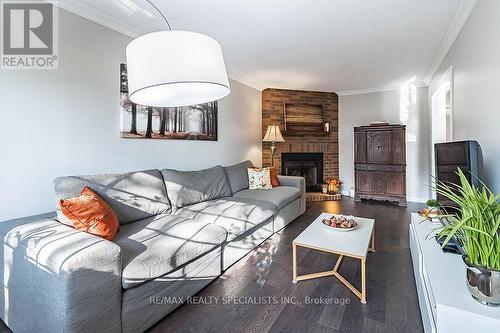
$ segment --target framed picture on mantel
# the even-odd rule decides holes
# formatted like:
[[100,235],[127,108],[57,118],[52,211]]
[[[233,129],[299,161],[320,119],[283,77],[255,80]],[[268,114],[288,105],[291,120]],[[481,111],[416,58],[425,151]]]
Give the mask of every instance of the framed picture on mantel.
[[194,140],[217,141],[218,135],[218,101],[182,107],[163,108],[142,106],[131,102],[128,96],[128,88],[126,64],[120,64],[120,117],[121,121],[120,132],[122,138],[139,139],[153,139],[166,140],[170,139],[187,140]]

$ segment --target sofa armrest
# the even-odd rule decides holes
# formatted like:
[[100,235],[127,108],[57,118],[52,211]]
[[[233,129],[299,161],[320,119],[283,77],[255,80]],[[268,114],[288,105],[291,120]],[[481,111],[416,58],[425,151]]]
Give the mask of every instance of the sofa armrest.
[[301,193],[304,194],[306,191],[306,186],[305,179],[304,177],[292,176],[286,176],[278,175],[278,179],[279,179],[281,185],[286,186],[296,187],[300,189],[301,189]]
[[0,315],[7,325],[15,332],[39,331],[54,332],[85,332],[98,331],[121,332],[121,254],[120,247],[114,243],[86,233],[75,230],[54,220],[55,213],[41,215],[0,222],[0,234],[3,249],[0,253],[0,277],[3,287],[0,292]]
[[292,176],[286,176],[278,175],[278,179],[279,179],[281,185],[286,186],[296,187],[300,189],[301,191],[300,201],[299,214],[303,214],[306,210],[306,184],[305,179],[304,177]]

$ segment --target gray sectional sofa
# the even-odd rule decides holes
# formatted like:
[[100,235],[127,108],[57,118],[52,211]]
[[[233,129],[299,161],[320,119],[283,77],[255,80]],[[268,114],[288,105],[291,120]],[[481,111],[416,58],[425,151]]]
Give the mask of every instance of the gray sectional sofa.
[[112,242],[73,229],[60,211],[52,213],[0,222],[0,233],[3,239],[3,249],[0,253],[2,288],[0,292],[0,317],[15,332],[142,332],[180,305],[167,299],[192,296],[258,245],[305,212],[305,180],[300,177],[278,176],[282,186],[267,190],[248,190],[247,169],[252,163],[247,161],[230,167],[218,166],[200,171],[148,170],[123,174],[63,177],[55,180],[55,201],[78,195],[84,186],[89,186],[109,204],[119,218],[120,230]]

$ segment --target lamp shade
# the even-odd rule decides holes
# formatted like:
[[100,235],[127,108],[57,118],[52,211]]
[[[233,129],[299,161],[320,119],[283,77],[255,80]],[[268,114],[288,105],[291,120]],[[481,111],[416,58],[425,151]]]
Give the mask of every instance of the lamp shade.
[[268,128],[264,137],[262,141],[265,142],[283,142],[285,141],[281,133],[278,125],[272,125],[268,126]]
[[224,97],[230,93],[230,88],[221,47],[215,39],[199,33],[184,31],[160,31],[143,35],[131,41],[126,49],[129,95],[131,101],[137,104],[160,107],[171,107],[193,105],[213,101]]

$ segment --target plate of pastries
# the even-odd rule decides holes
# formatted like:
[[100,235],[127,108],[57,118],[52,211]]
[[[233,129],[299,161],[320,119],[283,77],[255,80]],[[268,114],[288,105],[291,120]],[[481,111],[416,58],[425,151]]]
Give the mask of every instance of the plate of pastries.
[[326,218],[322,220],[322,224],[326,227],[332,230],[343,231],[350,231],[356,229],[358,225],[353,216],[338,215],[334,215],[329,218]]
[[419,215],[425,219],[423,220],[428,220],[435,223],[441,221],[441,218],[446,217],[446,216],[445,212],[436,208],[428,209],[430,208],[424,208],[420,213],[419,211]]

